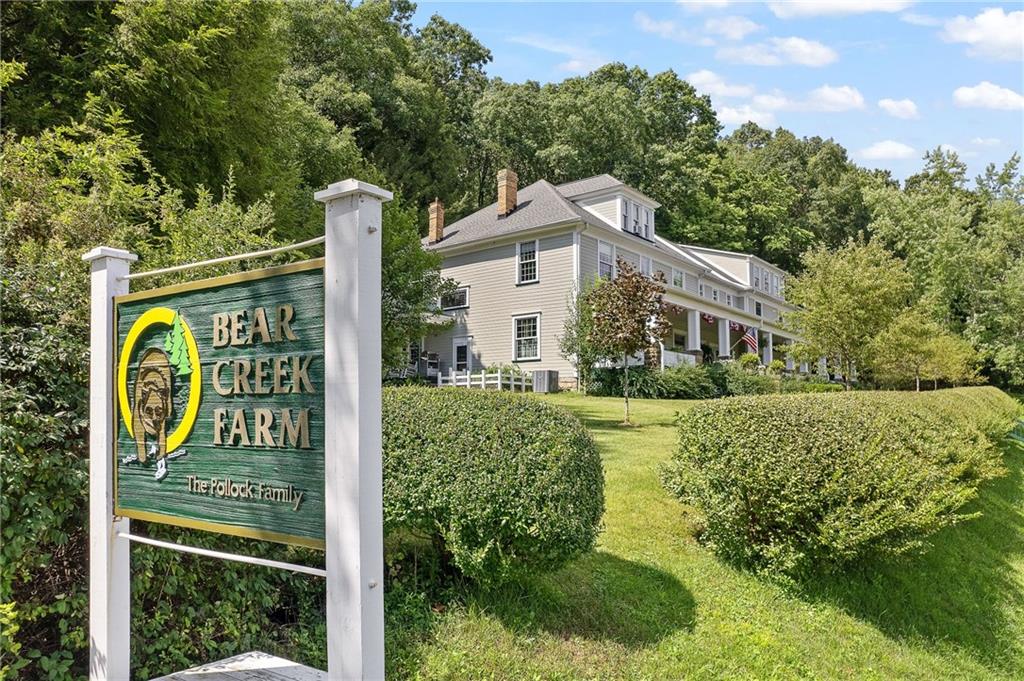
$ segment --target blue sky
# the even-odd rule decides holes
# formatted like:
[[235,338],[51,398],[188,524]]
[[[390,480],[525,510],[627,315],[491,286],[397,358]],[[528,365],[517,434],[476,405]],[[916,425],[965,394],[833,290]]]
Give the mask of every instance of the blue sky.
[[860,165],[890,169],[899,179],[919,170],[923,152],[942,144],[956,149],[974,176],[990,162],[1001,164],[1024,143],[1024,3],[909,2],[896,0],[803,0],[759,3],[710,0],[703,2],[628,3],[497,3],[419,2],[415,22],[422,25],[435,12],[466,27],[494,53],[487,74],[512,81],[554,82],[586,73],[604,63],[620,61],[656,72],[672,69],[710,96],[727,133],[749,118],[767,127],[782,126],[802,136],[834,137]]

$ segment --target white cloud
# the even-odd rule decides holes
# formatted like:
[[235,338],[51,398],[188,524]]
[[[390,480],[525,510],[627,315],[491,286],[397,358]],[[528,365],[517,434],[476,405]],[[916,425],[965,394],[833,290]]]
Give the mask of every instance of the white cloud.
[[704,29],[709,33],[720,35],[729,40],[741,40],[749,34],[763,29],[764,27],[743,16],[727,16],[725,17],[708,19],[704,25]]
[[803,17],[830,15],[834,16],[875,12],[900,12],[913,4],[912,0],[787,0],[783,1],[768,2],[768,6],[775,16],[784,19]]
[[998,146],[1001,142],[1000,138],[990,137],[976,137],[971,140],[971,144],[977,146]]
[[686,76],[686,80],[698,90],[713,97],[750,97],[754,92],[754,87],[749,85],[729,84],[719,75],[707,69],[694,72]]
[[749,45],[721,47],[715,57],[726,61],[763,66],[776,66],[786,64],[795,64],[813,67],[821,67],[838,60],[838,53],[820,42],[796,37],[770,38],[768,41]]
[[864,108],[864,99],[860,92],[855,88],[848,86],[831,87],[828,84],[811,91],[806,104],[814,111],[837,112]]
[[776,111],[781,110],[803,112],[822,112],[831,113],[863,109],[865,104],[863,96],[857,89],[850,86],[837,86],[824,85],[809,92],[804,99],[793,99],[778,91],[766,94],[756,95],[752,101],[753,105],[759,109],[769,111]]
[[931,16],[915,13],[908,13],[901,14],[900,20],[906,23],[918,26],[931,27],[941,26],[943,20]]
[[726,125],[741,125],[749,121],[752,121],[764,127],[773,127],[775,123],[775,116],[770,112],[757,110],[748,105],[743,105],[738,107],[730,107],[726,106],[718,109],[718,117],[721,122]]
[[972,19],[961,15],[946,21],[942,35],[944,41],[968,44],[967,55],[1002,60],[1024,60],[1024,10],[1005,13],[1002,8],[987,8]]
[[700,12],[706,10],[722,9],[732,4],[731,0],[677,0],[677,4],[689,12]]
[[680,25],[671,20],[660,20],[654,19],[644,12],[639,11],[634,14],[634,23],[641,31],[653,34],[663,38],[680,42],[709,46],[714,44],[714,41]]
[[983,81],[974,87],[958,87],[953,94],[953,99],[957,106],[968,108],[980,108],[1006,110],[1013,110],[1024,109],[1024,97],[1020,93],[1008,88],[1001,87],[987,81]]
[[878,101],[878,106],[891,116],[903,119],[914,119],[918,118],[918,110],[916,105],[911,99],[903,99],[897,100],[886,98]]
[[911,158],[916,155],[915,149],[905,144],[891,140],[885,140],[871,145],[863,149],[858,152],[861,157],[867,160],[895,160]]
[[587,73],[611,61],[591,48],[581,45],[577,45],[557,39],[535,34],[509,37],[510,42],[517,43],[552,53],[567,56],[567,60],[558,64],[557,68],[563,71],[575,73]]

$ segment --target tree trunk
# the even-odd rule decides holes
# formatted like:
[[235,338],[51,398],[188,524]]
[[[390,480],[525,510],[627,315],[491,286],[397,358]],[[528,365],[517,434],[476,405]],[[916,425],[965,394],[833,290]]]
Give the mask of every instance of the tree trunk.
[[921,381],[920,374],[921,373],[917,372],[915,374],[916,392],[920,392],[921,388]]
[[624,353],[624,380],[623,384],[624,396],[624,423],[630,423],[629,402],[629,369],[628,358]]

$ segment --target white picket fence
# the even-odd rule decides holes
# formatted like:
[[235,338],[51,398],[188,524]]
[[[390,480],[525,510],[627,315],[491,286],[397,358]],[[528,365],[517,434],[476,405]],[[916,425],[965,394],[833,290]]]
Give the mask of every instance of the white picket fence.
[[516,373],[499,370],[488,374],[484,369],[476,373],[466,372],[456,372],[451,370],[446,374],[439,372],[437,376],[437,383],[438,387],[450,386],[502,391],[506,390],[514,392],[533,392],[533,379],[532,374]]

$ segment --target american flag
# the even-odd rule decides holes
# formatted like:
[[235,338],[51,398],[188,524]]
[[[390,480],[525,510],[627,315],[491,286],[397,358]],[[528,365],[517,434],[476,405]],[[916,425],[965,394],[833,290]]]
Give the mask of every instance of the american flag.
[[706,323],[711,324],[715,323],[716,319],[713,314],[707,313],[700,314]]
[[756,353],[758,350],[758,344],[757,327],[752,326],[748,326],[742,340],[752,352]]

